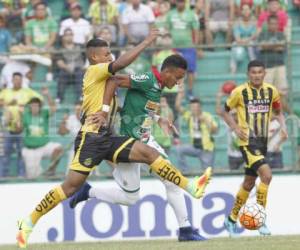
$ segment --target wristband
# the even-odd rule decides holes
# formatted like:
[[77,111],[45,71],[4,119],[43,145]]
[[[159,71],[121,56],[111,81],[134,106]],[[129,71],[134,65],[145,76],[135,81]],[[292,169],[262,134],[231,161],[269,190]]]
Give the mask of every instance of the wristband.
[[103,104],[102,107],[101,111],[102,110],[104,112],[109,113],[110,109],[110,106],[105,104]]
[[160,118],[160,116],[158,115],[154,115],[153,119],[154,119],[155,122],[158,122]]

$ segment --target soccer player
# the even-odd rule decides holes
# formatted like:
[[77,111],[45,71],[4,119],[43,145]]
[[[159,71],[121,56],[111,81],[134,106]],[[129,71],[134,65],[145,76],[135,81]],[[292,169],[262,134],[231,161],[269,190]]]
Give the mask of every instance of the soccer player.
[[[163,178],[168,180],[179,186],[191,194],[194,198],[200,198],[203,194],[212,172],[207,171],[200,177],[192,181],[183,176],[170,162],[166,160],[154,149],[134,139],[127,136],[112,136],[109,123],[107,127],[91,125],[88,121],[89,116],[100,110],[105,111],[110,110],[111,117],[114,117],[117,106],[114,98],[110,106],[102,104],[105,91],[106,80],[117,71],[125,67],[135,60],[139,54],[155,40],[159,32],[155,28],[144,41],[117,59],[116,61],[112,62],[111,53],[107,42],[99,39],[93,39],[88,42],[86,46],[88,59],[90,64],[86,71],[83,82],[83,101],[82,108],[83,112],[82,123],[83,124],[75,140],[75,154],[68,173],[64,182],[60,185],[50,190],[38,204],[29,216],[19,221],[18,226],[17,242],[20,248],[26,248],[27,244],[28,238],[34,226],[42,216],[46,214],[64,200],[72,195],[83,185],[91,171],[104,159],[114,162],[138,162],[145,163],[150,166],[151,170]],[[110,119],[111,124],[114,119]]]
[[[244,180],[236,196],[235,202],[230,215],[225,220],[224,224],[226,229],[232,237],[237,235],[236,223],[240,209],[246,202],[252,189],[255,185],[258,175],[261,181],[257,187],[256,193],[257,203],[266,208],[268,190],[272,177],[271,169],[266,162],[265,157],[267,152],[268,132],[268,128],[273,110],[281,126],[281,132],[283,137],[287,138],[287,132],[284,117],[281,111],[281,106],[279,94],[277,90],[274,86],[263,81],[266,73],[264,64],[259,61],[255,60],[248,63],[248,82],[245,83],[234,89],[230,96],[226,101],[225,108],[221,114],[223,118],[230,128],[236,133],[239,138],[239,142],[240,150],[246,163]],[[265,223],[259,230],[260,235],[269,235],[271,234]],[[238,117],[238,124],[229,113],[231,109],[236,109]]]
[[[111,88],[110,93],[115,93],[115,89],[118,85],[122,87],[129,88],[126,95],[124,105],[121,111],[121,135],[125,135],[137,139],[155,149],[165,158],[169,159],[164,150],[155,140],[151,134],[151,127],[156,120],[166,133],[170,133],[175,129],[171,122],[164,118],[158,116],[161,94],[164,87],[172,88],[183,78],[187,68],[187,63],[185,59],[178,55],[171,55],[164,60],[160,72],[155,68],[150,72],[127,76],[116,76],[107,82],[107,87]],[[113,175],[120,188],[115,187],[109,188],[93,188],[86,182],[70,201],[70,205],[73,209],[79,202],[92,198],[96,198],[108,202],[131,206],[139,200],[140,180],[140,163],[118,163],[113,171]],[[165,186],[168,200],[175,213],[179,226],[179,241],[196,241],[205,240],[205,238],[199,235],[198,231],[192,228],[188,218],[188,214],[183,193],[179,187],[168,181],[160,178]],[[95,114],[95,120],[97,120],[97,114]]]

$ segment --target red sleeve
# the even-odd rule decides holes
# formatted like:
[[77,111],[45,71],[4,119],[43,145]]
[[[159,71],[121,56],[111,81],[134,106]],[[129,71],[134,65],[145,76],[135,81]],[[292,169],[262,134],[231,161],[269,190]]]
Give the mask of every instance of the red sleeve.
[[280,100],[276,100],[278,101],[274,101],[272,105],[272,108],[276,110],[280,110],[281,108],[281,104]]
[[259,15],[259,17],[257,22],[257,26],[260,28],[262,27],[263,23],[267,20],[268,16],[268,13],[264,11]]

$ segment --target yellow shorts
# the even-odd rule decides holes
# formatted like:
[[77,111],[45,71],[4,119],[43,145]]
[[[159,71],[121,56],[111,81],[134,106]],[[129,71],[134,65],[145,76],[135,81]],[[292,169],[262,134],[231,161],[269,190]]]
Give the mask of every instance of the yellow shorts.
[[257,176],[257,172],[258,168],[266,163],[265,157],[267,150],[266,148],[260,148],[252,146],[240,146],[240,150],[242,154],[244,160],[246,164],[245,167],[245,174],[248,175],[253,176]]
[[96,166],[100,164],[102,160],[107,160],[111,161],[115,163],[120,162],[129,162],[129,155],[132,147],[136,139],[125,136],[112,136],[109,131],[102,131],[97,133],[84,132],[80,131],[75,140],[75,152],[74,157],[70,166],[70,169],[79,172],[83,173],[88,175]]

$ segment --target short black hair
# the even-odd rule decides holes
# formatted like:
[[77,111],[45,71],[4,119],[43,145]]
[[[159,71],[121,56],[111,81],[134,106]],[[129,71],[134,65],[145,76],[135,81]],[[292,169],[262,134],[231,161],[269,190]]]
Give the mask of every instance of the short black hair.
[[46,3],[42,1],[43,2],[40,2],[36,4],[33,6],[34,10],[35,10],[41,5],[43,5],[46,9],[47,7]]
[[28,104],[37,103],[38,103],[41,107],[42,103],[41,99],[37,97],[32,97],[34,98],[31,98],[29,102],[28,103]]
[[247,68],[248,68],[248,72],[252,67],[261,67],[265,68],[265,64],[261,61],[257,60],[253,60],[251,61],[250,61]]
[[201,105],[201,103],[200,99],[196,98],[192,98],[190,101],[190,104],[197,103]]
[[90,40],[89,40],[87,44],[86,43],[86,48],[95,47],[109,47],[108,43],[107,42],[107,41],[97,38],[95,38]]
[[163,69],[171,67],[180,68],[186,70],[187,70],[187,62],[182,56],[175,54],[177,55],[172,55],[167,57],[163,62],[162,65],[161,70],[165,70]]
[[14,72],[12,76],[14,76],[12,77],[18,76],[22,78],[24,76],[19,72]]

